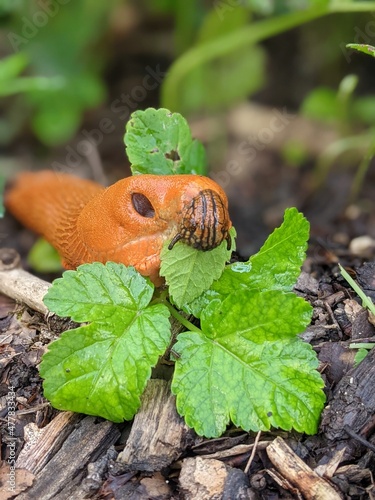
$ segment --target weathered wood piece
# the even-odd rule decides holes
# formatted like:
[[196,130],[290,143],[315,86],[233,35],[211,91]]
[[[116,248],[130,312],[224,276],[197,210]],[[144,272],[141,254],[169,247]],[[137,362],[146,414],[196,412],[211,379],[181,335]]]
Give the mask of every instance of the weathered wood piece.
[[267,452],[268,456],[278,471],[293,485],[300,491],[307,500],[341,500],[341,496],[336,491],[329,483],[315,473],[306,463],[297,456],[281,437],[277,437],[274,441],[271,442],[267,448]]
[[82,421],[78,423],[74,429],[69,435],[62,445],[61,448],[36,476],[34,485],[26,491],[17,497],[17,500],[48,500],[52,498],[61,500],[75,497],[72,494],[72,486],[78,485],[86,474],[87,465],[95,460],[107,451],[108,447],[112,445],[119,437],[120,433],[115,424],[108,421],[96,421],[96,417],[85,417]]
[[240,499],[240,498],[251,500],[257,498],[256,494],[249,486],[247,475],[239,469],[234,469],[215,459],[205,459],[201,457],[187,458],[183,460],[179,480],[180,490],[185,500],[193,500]]
[[124,449],[118,457],[118,462],[126,465],[126,470],[151,471],[157,471],[169,465],[179,457],[189,441],[193,439],[193,431],[188,428],[176,410],[175,397],[171,394],[170,385],[167,381],[158,379],[150,379],[142,398],[142,405],[134,420],[128,440]]
[[35,474],[38,474],[48,462],[58,451],[69,434],[73,431],[74,427],[82,417],[80,414],[69,412],[61,412],[45,427],[37,431],[33,431],[35,424],[28,424],[25,429],[25,444],[18,457],[16,463],[16,467],[26,469]]
[[337,386],[334,392],[333,398],[330,403],[323,412],[321,427],[329,441],[338,443],[343,440],[348,444],[349,437],[345,429],[346,426],[356,433],[365,438],[372,432],[375,424],[374,420],[375,408],[375,350],[373,349],[357,367],[349,371],[342,379]]
[[21,269],[0,270],[0,293],[8,296],[21,303],[25,304],[34,310],[46,315],[49,311],[43,302],[43,297],[47,292],[51,284],[32,275]]

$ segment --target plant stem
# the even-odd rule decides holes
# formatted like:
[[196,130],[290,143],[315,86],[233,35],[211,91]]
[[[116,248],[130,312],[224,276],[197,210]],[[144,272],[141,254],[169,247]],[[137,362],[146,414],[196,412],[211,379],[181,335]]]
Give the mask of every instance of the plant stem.
[[166,294],[160,296],[160,298],[155,298],[150,304],[161,303],[165,305],[166,305],[170,312],[172,316],[180,322],[187,330],[196,332],[202,334],[202,331],[183,316],[179,313],[171,303],[167,300],[166,295]]
[[327,6],[330,12],[344,13],[361,12],[367,12],[375,9],[375,2],[365,2],[367,1],[359,2],[352,2],[354,1],[345,2],[340,0],[336,0],[331,6]]

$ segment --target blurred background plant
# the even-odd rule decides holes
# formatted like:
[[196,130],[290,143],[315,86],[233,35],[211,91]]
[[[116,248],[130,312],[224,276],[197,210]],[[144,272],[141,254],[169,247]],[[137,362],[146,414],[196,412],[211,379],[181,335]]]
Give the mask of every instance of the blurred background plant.
[[[311,202],[311,194],[330,182],[327,178],[335,165],[349,165],[350,182],[337,188],[348,193],[340,201],[333,216],[327,215],[326,222],[330,224],[346,204],[360,197],[364,173],[371,175],[375,106],[373,58],[355,52],[345,45],[350,42],[371,44],[375,37],[375,1],[307,0],[190,0],[143,0],[139,2],[128,0],[0,0],[0,51],[2,58],[0,65],[0,144],[3,148],[1,173],[3,181],[17,170],[37,167],[78,170],[91,161],[91,176],[99,178],[97,163],[103,162],[107,183],[127,175],[122,138],[127,120],[133,110],[162,106],[183,113],[192,125],[194,134],[206,144],[212,176],[222,183],[232,200],[233,219],[237,226],[244,224],[246,233],[239,231],[239,244],[245,254],[254,251],[285,206],[296,205],[307,211],[314,210],[320,223],[327,204]],[[289,121],[285,128],[267,135],[275,108],[288,111]],[[369,194],[362,192],[369,221]],[[362,173],[351,187],[356,167]]]
[[[103,46],[99,42],[107,32],[109,15],[120,1],[114,0],[96,2],[92,0],[64,1],[8,1],[1,1],[0,13],[3,32],[2,43],[2,53],[17,53],[7,58],[1,65],[1,95],[18,95],[11,102],[7,110],[7,117],[1,122],[1,141],[11,140],[24,124],[29,121],[33,131],[40,141],[47,145],[55,145],[70,139],[81,123],[83,112],[88,108],[92,108],[104,100],[106,93],[101,76],[105,65],[105,58]],[[19,75],[25,72],[29,75],[26,78]],[[17,114],[14,109],[23,111]]]

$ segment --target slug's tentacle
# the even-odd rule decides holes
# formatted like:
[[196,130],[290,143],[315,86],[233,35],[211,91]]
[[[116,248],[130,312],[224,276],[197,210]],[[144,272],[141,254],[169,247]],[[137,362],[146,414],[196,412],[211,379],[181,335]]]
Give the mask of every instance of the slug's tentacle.
[[201,250],[209,250],[216,247],[225,239],[230,240],[228,233],[231,224],[228,213],[228,202],[224,192],[212,179],[195,175],[174,175],[170,176],[142,175],[125,178],[106,189],[95,183],[65,174],[44,171],[21,174],[6,194],[5,203],[7,208],[24,224],[45,237],[59,252],[66,268],[73,269],[82,263],[114,261],[134,266],[142,275],[149,276],[157,286],[162,282],[159,276],[161,250],[164,242],[171,239],[170,249],[179,240]]

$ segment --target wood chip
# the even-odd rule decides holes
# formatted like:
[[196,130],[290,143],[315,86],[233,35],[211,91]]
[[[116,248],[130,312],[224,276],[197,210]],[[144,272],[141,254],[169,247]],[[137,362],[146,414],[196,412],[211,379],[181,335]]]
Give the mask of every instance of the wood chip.
[[170,385],[167,381],[158,379],[150,379],[142,398],[142,405],[134,420],[128,440],[124,449],[118,458],[118,462],[127,465],[126,470],[156,471],[168,466],[180,456],[186,445],[187,441],[192,440],[193,433],[186,425],[181,417],[177,414],[175,397],[171,394]]
[[17,301],[22,303],[43,314],[49,313],[43,302],[43,298],[47,292],[51,284],[34,276],[31,274],[21,269],[15,268],[17,269],[5,270],[0,270],[0,292],[12,298]]
[[47,426],[42,429],[38,428],[33,422],[25,426],[25,444],[18,457],[16,464],[16,468],[24,468],[35,474],[39,473],[50,459],[56,454],[67,437],[74,429],[74,427],[82,417],[79,414],[71,412],[60,412]]
[[108,447],[112,445],[119,437],[120,433],[115,424],[108,421],[103,421],[99,420],[94,417],[85,417],[75,426],[58,451],[54,448],[56,453],[36,476],[34,484],[31,488],[17,497],[17,500],[28,500],[35,499],[42,500],[75,498],[74,493],[75,488],[79,488],[80,483],[87,473],[87,467],[90,462],[94,461],[107,451]]
[[220,461],[212,459],[205,459],[201,457],[187,458],[183,460],[179,480],[180,490],[185,500],[206,500],[229,499],[245,499],[250,500],[258,498],[257,494],[250,488],[247,475],[239,469],[232,468],[225,465]]
[[281,437],[277,437],[267,448],[267,453],[269,458],[280,473],[285,478],[300,491],[307,500],[339,500],[342,498],[330,484],[320,477],[297,456]]

